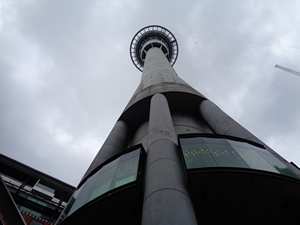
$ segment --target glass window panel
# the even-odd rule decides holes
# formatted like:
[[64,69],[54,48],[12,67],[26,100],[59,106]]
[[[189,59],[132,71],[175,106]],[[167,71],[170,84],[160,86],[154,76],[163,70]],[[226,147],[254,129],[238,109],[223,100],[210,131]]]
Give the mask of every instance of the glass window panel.
[[212,155],[218,166],[223,167],[248,167],[248,166],[245,162],[235,150],[228,142],[228,141],[224,139],[220,139],[206,138],[205,141],[207,143],[205,143],[208,147]]
[[181,138],[180,141],[185,162],[188,169],[208,167],[230,167],[249,168],[277,173],[298,178],[296,174],[289,168],[287,164],[279,159],[267,150],[245,142],[235,141],[223,138],[195,137],[191,138]]
[[37,212],[34,210],[28,208],[24,206],[20,206],[19,209],[21,212],[26,213],[27,213],[34,216],[39,218],[42,217],[42,214],[38,212]]
[[187,168],[192,169],[192,168],[213,167],[248,167],[244,161],[235,151],[229,144],[226,140],[218,138],[200,138],[187,138],[181,139],[181,143],[183,151],[184,158],[186,162]]
[[233,141],[229,141],[229,142],[238,153],[244,160],[248,165],[251,168],[260,170],[264,170],[277,173],[279,172],[262,157],[260,156],[259,152],[262,151],[267,151],[265,150],[256,148],[256,147],[251,145],[247,143]]
[[98,176],[93,176],[90,182],[89,189],[90,190],[87,194],[88,196],[88,200],[90,201],[96,198],[101,195],[110,190],[110,185],[112,182],[114,176],[118,167],[119,159],[116,159],[102,168]]
[[270,153],[271,152],[265,151],[260,151],[259,154],[271,164],[269,165],[271,165],[279,171],[279,173],[289,176],[291,176],[297,178],[297,176],[282,162]]
[[198,138],[187,138],[185,139],[181,139],[181,143],[183,151],[184,158],[188,169],[196,168],[209,167],[213,167],[217,166],[217,165],[211,153],[210,153],[208,148],[204,145],[204,141]]
[[113,189],[129,183],[135,181],[137,178],[138,169],[140,153],[140,150],[136,150],[123,155],[111,162],[104,166],[96,173],[86,181],[84,185],[78,190],[74,194],[72,197],[73,201],[68,204],[72,204],[70,211],[64,213],[70,214],[76,210],[83,205],[91,201],[109,191]]
[[126,154],[127,155],[122,158],[121,158],[119,163],[118,170],[115,174],[115,176],[112,183],[111,188],[116,188],[130,182],[133,182],[137,177],[136,178],[137,174],[138,162],[139,152],[135,152],[137,151]]
[[86,181],[85,185],[79,190],[78,189],[78,194],[74,203],[70,211],[70,213],[74,211],[87,202],[88,202],[108,191],[117,165],[118,159],[117,159],[103,167],[100,171]]

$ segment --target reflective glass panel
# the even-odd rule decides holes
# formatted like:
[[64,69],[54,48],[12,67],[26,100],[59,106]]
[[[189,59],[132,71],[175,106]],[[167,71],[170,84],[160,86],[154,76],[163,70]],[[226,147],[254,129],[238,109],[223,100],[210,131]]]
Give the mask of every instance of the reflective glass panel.
[[294,173],[294,172],[289,169],[285,164],[275,157],[269,152],[264,151],[263,153],[262,151],[258,153],[271,165],[280,173],[288,176],[292,176],[297,178],[297,177]]
[[242,158],[248,164],[249,168],[257,169],[260,170],[264,170],[272,172],[279,173],[276,169],[265,160],[264,157],[261,157],[261,152],[265,152],[266,154],[270,154],[270,153],[263,149],[261,149],[247,143],[242,142],[230,141],[231,140],[228,141],[231,145]]
[[207,146],[205,145],[203,140],[198,138],[183,138],[185,139],[181,139],[181,144],[183,151],[184,158],[186,162],[187,168],[196,168],[209,167],[213,167],[217,166],[217,163],[210,152]]
[[69,204],[72,204],[70,211],[64,213],[70,214],[76,210],[83,205],[102,195],[107,192],[116,188],[134,181],[137,179],[138,169],[140,154],[140,150],[136,150],[123,155],[111,162],[102,167],[101,169],[86,181],[82,187],[75,192]]
[[288,167],[286,163],[275,157],[272,153],[265,149],[254,146],[245,142],[234,141],[229,139],[221,138],[199,137],[189,137],[185,138],[180,138],[181,145],[187,169],[211,167],[232,167],[249,168],[277,173],[298,178]]
[[247,167],[247,165],[244,161],[231,145],[230,145],[226,139],[221,139],[203,138],[205,144],[209,150],[213,157],[216,162],[217,166],[222,167]]

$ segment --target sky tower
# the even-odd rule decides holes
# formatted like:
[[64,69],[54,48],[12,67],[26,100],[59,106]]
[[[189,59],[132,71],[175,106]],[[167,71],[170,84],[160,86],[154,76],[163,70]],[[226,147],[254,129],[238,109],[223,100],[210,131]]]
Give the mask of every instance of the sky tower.
[[298,208],[300,200],[300,173],[298,167],[284,159],[260,140],[226,114],[216,105],[180,78],[172,67],[176,61],[178,54],[178,44],[174,35],[166,28],[156,25],[152,25],[143,28],[134,35],[130,45],[130,57],[136,68],[142,72],[141,81],[129,102],[112,129],[103,145],[87,170],[59,221],[62,225],[89,224],[98,220],[100,224],[162,225],[184,225],[211,224],[212,222],[255,221],[262,219],[274,220],[299,218]]

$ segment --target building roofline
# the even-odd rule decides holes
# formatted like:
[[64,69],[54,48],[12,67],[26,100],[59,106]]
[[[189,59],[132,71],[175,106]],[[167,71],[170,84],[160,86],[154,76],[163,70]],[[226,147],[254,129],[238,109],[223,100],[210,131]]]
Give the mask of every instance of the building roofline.
[[54,188],[67,193],[73,193],[76,188],[73,186],[65,182],[60,180],[40,171],[22,163],[18,161],[0,153],[0,173],[4,174],[21,181],[31,184],[38,179],[40,179],[44,184]]

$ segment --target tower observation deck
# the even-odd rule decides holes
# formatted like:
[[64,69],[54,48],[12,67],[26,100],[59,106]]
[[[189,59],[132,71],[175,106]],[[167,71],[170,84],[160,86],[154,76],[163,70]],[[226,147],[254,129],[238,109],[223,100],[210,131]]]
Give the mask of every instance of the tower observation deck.
[[174,35],[166,28],[156,25],[151,25],[139,30],[134,36],[130,45],[130,57],[135,67],[142,72],[141,81],[130,100],[109,134],[106,140],[84,175],[66,209],[62,214],[58,223],[65,225],[87,224],[97,221],[109,224],[154,225],[187,225],[257,221],[257,219],[266,219],[270,222],[280,219],[299,219],[298,207],[300,200],[300,172],[296,165],[287,161],[259,139],[225,113],[215,104],[180,78],[173,67],[178,56],[178,44]]
[[168,60],[173,67],[177,59],[178,55],[178,46],[177,41],[174,35],[167,29],[161,26],[155,25],[151,25],[153,26],[148,26],[143,28],[136,33],[133,38],[130,45],[130,56],[132,61],[136,68],[142,71],[148,50],[152,48],[159,48]]

